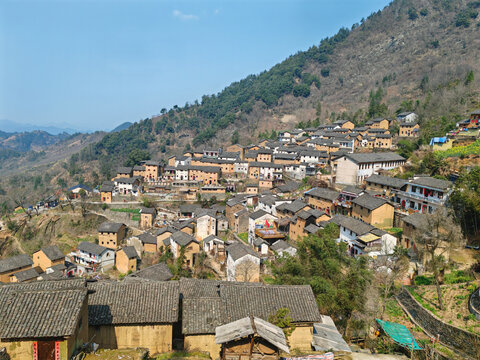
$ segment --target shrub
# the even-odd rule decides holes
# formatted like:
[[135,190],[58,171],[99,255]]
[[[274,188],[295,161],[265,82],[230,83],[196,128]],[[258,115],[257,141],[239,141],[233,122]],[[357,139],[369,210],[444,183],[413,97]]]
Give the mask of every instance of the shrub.
[[101,207],[103,209],[101,210],[105,210],[108,209],[108,205],[105,203],[103,203]]
[[330,74],[330,69],[326,68],[322,69],[321,70],[321,75],[324,77],[328,77]]
[[300,97],[300,96],[304,97],[308,97],[310,94],[310,89],[308,85],[304,84],[298,84],[294,86],[293,91],[293,95],[296,97]]
[[430,285],[433,283],[432,279],[423,275],[419,276],[416,276],[414,281],[415,285]]
[[420,15],[424,17],[428,15],[428,9],[424,8],[420,10]]
[[410,7],[408,10],[408,15],[409,19],[413,21],[414,20],[418,18],[418,14],[416,9],[414,7]]

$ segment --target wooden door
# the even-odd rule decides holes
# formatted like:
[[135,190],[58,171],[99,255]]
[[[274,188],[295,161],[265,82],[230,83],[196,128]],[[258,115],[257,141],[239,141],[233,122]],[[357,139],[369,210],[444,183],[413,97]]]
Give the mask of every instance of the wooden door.
[[38,355],[37,359],[40,360],[56,360],[55,353],[55,341],[38,341]]

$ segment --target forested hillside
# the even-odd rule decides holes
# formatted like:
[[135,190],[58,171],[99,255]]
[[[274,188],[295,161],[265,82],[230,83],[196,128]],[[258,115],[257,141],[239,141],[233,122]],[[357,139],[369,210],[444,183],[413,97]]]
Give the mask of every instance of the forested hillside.
[[250,143],[261,137],[274,137],[277,131],[301,125],[307,126],[347,118],[359,124],[375,116],[392,116],[401,111],[413,110],[419,114],[422,128],[422,141],[427,141],[431,136],[442,135],[479,104],[480,51],[479,20],[480,1],[454,0],[396,0],[384,9],[374,13],[348,29],[343,28],[335,35],[291,56],[268,70],[233,83],[217,94],[203,96],[201,100],[168,109],[161,109],[160,114],[133,124],[128,129],[107,134],[99,142],[89,145],[63,165],[64,174],[56,175],[68,178],[81,175],[85,178],[109,177],[118,164],[131,165],[145,159],[165,159],[169,154],[181,152],[191,147],[228,144],[232,142]]

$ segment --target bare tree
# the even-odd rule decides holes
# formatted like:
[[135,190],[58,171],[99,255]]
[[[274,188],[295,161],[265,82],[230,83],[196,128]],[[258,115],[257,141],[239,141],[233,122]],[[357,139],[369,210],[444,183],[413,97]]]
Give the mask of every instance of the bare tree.
[[443,309],[443,303],[440,285],[447,262],[446,259],[450,254],[452,250],[463,246],[465,242],[460,226],[455,222],[453,216],[444,208],[440,208],[432,214],[425,214],[422,226],[416,230],[415,237],[415,243],[418,252],[427,266],[427,269],[433,273],[437,291],[439,305],[439,309]]
[[235,276],[237,281],[249,282],[252,281],[258,280],[259,274],[259,265],[250,260],[246,260],[237,265],[235,271],[236,276]]

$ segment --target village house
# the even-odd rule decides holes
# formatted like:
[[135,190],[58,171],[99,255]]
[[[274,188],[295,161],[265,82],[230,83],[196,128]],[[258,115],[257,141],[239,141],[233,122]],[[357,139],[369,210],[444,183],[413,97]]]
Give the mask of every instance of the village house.
[[146,229],[150,228],[154,226],[154,222],[157,214],[156,213],[156,209],[154,208],[141,208],[140,213],[140,225],[139,223],[140,228]]
[[297,250],[295,246],[289,244],[289,243],[282,239],[275,241],[270,247],[270,250],[274,252],[279,256],[283,256],[287,254],[290,256],[295,256],[297,252]]
[[134,196],[138,195],[138,194],[141,189],[140,190],[140,185],[141,183],[140,178],[136,177],[127,178],[123,177],[114,180],[114,184],[118,189],[118,193],[121,195],[134,195]]
[[196,223],[196,240],[202,240],[210,235],[217,235],[217,226],[216,211],[209,209],[201,209],[196,215],[197,218]]
[[145,166],[145,171],[144,180],[148,182],[155,181],[159,180],[161,177],[161,165],[158,161],[148,160],[143,163],[144,168]]
[[107,203],[107,204],[112,202],[114,187],[110,185],[102,185],[101,189],[100,190],[100,194],[101,202],[103,203]]
[[11,282],[27,282],[36,281],[39,276],[39,272],[36,270],[40,268],[31,268],[15,273],[11,278]]
[[377,129],[385,129],[387,130],[389,128],[390,122],[388,119],[384,118],[375,118],[375,119],[367,121],[365,124],[365,126],[370,128]]
[[405,164],[405,158],[397,154],[389,152],[377,153],[363,153],[345,154],[337,159],[336,172],[336,183],[340,184],[361,185],[365,179],[381,170],[389,170],[394,169]]
[[282,329],[275,325],[254,316],[249,316],[215,328],[215,343],[222,345],[221,352],[223,358],[234,359],[240,359],[247,356],[254,359],[272,360],[276,360],[280,358],[280,352],[288,353],[290,352],[285,335]]
[[289,228],[289,237],[291,240],[298,241],[303,237],[308,235],[311,231],[306,230],[309,225],[313,225],[317,226],[321,222],[330,220],[330,216],[324,212],[316,209],[310,209],[306,211],[302,210],[293,217],[291,218]]
[[347,215],[351,216],[352,201],[364,193],[364,190],[355,186],[349,185],[343,187],[336,201],[334,201],[335,205],[335,213],[340,214]]
[[225,242],[221,239],[216,236],[212,235],[209,235],[209,236],[203,239],[203,251],[208,254],[212,256],[219,261],[222,262],[225,260]]
[[268,231],[266,230],[275,231],[275,221],[279,218],[262,210],[257,210],[249,216],[248,242],[252,245],[256,237],[256,233],[260,230]]
[[189,166],[188,171],[188,180],[193,181],[198,181],[204,184],[218,184],[221,176],[221,168],[217,166]]
[[279,197],[272,195],[265,195],[260,197],[259,197],[257,205],[256,210],[263,210],[275,216],[277,216],[277,212],[276,207],[284,203],[289,203],[293,200],[280,198]]
[[142,245],[144,253],[145,252],[152,253],[156,253],[159,251],[159,247],[164,244],[162,242],[159,246],[159,244],[157,236],[149,232],[144,232],[137,237],[140,241]]
[[281,165],[268,162],[256,162],[249,162],[248,178],[258,180],[269,180],[282,179],[283,166]]
[[109,349],[126,349],[145,348],[149,350],[150,354],[157,354],[173,351],[174,326],[179,320],[179,304],[180,298],[178,282],[136,281],[113,282],[105,281],[88,283],[88,288],[94,292],[89,296],[88,314],[89,338],[93,338],[100,348]]
[[304,195],[307,202],[310,207],[319,210],[323,211],[329,215],[333,215],[335,212],[335,201],[339,198],[340,194],[339,192],[331,189],[325,188],[314,188],[307,191]]
[[230,281],[259,282],[260,278],[260,258],[252,248],[240,242],[236,242],[227,246],[226,248],[227,266],[226,264],[227,280]]
[[235,214],[245,208],[246,198],[242,196],[235,196],[227,201],[226,204],[225,214],[227,218],[228,222],[229,229],[233,229],[235,225]]
[[241,233],[248,232],[249,220],[249,213],[247,209],[246,208],[242,208],[242,209],[238,211],[233,214],[234,218],[234,223],[233,228],[234,232],[238,234]]
[[115,259],[115,265],[118,271],[123,274],[130,272],[137,271],[137,264],[139,260],[139,257],[136,250],[134,246],[125,246],[120,249],[116,252]]
[[[183,297],[182,320],[182,332],[185,338],[184,347],[190,351],[207,351],[213,359],[219,358],[221,348],[215,341],[215,327],[252,315],[267,321],[269,316],[276,313],[280,308],[288,308],[290,311],[289,315],[295,328],[288,338],[289,346],[304,352],[311,352],[313,337],[313,324],[322,321],[311,286],[266,285],[258,284],[191,279],[181,279],[180,284],[181,293]],[[252,299],[256,300],[252,304]]]
[[438,179],[426,176],[416,177],[408,182],[399,190],[395,191],[395,203],[399,204],[401,209],[408,212],[432,213],[439,207],[444,206],[452,190],[453,186],[450,181]]
[[359,219],[371,225],[381,228],[389,228],[393,227],[394,209],[393,205],[383,198],[375,197],[367,194],[363,194],[352,201],[352,211],[351,216],[357,219]]
[[132,173],[133,171],[132,167],[120,167],[118,168],[117,169],[117,174],[115,178],[128,178],[132,177]]
[[353,122],[349,120],[340,119],[342,120],[338,120],[333,123],[334,128],[339,128],[352,130],[354,127],[355,126]]
[[388,134],[377,134],[376,136],[375,134],[375,139],[374,148],[379,149],[390,149],[392,146],[392,135]]
[[258,184],[247,184],[246,189],[246,193],[249,194],[255,195],[258,194],[259,190],[259,188]]
[[235,176],[240,177],[246,177],[248,173],[248,162],[243,160],[237,160],[235,161],[234,162],[234,170]]
[[298,164],[299,162],[299,157],[297,153],[276,153],[278,154],[274,154],[273,164],[281,165]]
[[480,126],[480,109],[477,109],[470,114],[469,120],[470,122],[467,128],[479,128]]
[[397,119],[398,122],[404,121],[407,122],[415,122],[418,120],[418,116],[416,113],[412,112],[403,112],[398,114],[396,119]]
[[146,172],[146,167],[142,165],[135,165],[132,170],[132,172],[133,176],[142,178],[143,179],[145,178]]
[[69,254],[74,262],[81,266],[77,268],[75,275],[82,275],[88,273],[106,270],[114,266],[115,260],[115,250],[89,242],[80,242],[77,247],[76,251]]
[[362,221],[348,216],[340,215],[336,215],[331,221],[339,226],[340,230],[339,241],[343,241],[347,244],[350,255],[355,256],[366,254],[371,256],[388,255],[392,254],[396,245],[396,238],[388,233]]
[[399,137],[418,137],[420,128],[419,124],[416,122],[411,122],[403,120],[399,122]]
[[52,246],[48,246],[41,249],[33,254],[32,259],[33,257],[33,267],[40,267],[45,273],[49,267],[50,268],[56,265],[65,264],[65,255],[57,246],[53,245]]
[[0,282],[7,283],[15,281],[12,278],[14,274],[28,269],[32,268],[33,262],[28,255],[22,254],[2,259],[0,261]]
[[243,160],[243,157],[245,153],[245,147],[241,145],[237,144],[234,144],[229,146],[224,150],[229,153],[238,153],[241,160]]
[[326,151],[308,150],[304,150],[299,153],[300,157],[300,162],[303,163],[312,163],[316,165],[320,165],[322,167],[326,166],[328,162],[328,154]]
[[78,184],[67,189],[67,193],[71,193],[74,199],[80,198],[79,197],[82,192],[84,192],[87,196],[90,195],[92,193],[92,189],[91,188],[87,186],[82,184]]
[[308,210],[312,208],[306,203],[299,199],[294,200],[296,201],[290,202],[285,202],[277,206],[276,207],[277,215],[279,219],[281,219],[287,217],[295,216],[298,213],[303,210]]
[[365,179],[366,189],[380,192],[387,196],[392,195],[396,191],[400,190],[408,181],[402,179],[379,175],[374,174],[369,177]]
[[162,246],[164,250],[165,249],[169,246],[169,241],[166,240],[175,232],[179,230],[177,230],[170,226],[166,226],[159,229],[154,230],[153,235],[156,236],[156,252],[158,252],[162,250]]
[[126,234],[126,226],[122,223],[105,222],[100,225],[98,229],[99,245],[115,250],[120,245]]
[[88,329],[87,289],[83,280],[65,280],[63,281],[46,281],[23,284],[7,285],[0,287],[0,313],[2,317],[0,324],[0,349],[5,348],[7,359],[49,359],[68,360],[89,340]]
[[182,248],[184,249],[185,263],[186,267],[191,268],[196,265],[196,258],[200,251],[200,243],[192,236],[182,231],[177,231],[171,235],[168,239],[170,243],[170,248],[172,252],[174,259],[177,259],[181,254]]
[[307,166],[308,164],[304,163],[306,164],[292,164],[284,165],[284,170],[286,175],[291,178],[295,180],[300,180],[306,177],[307,175]]

